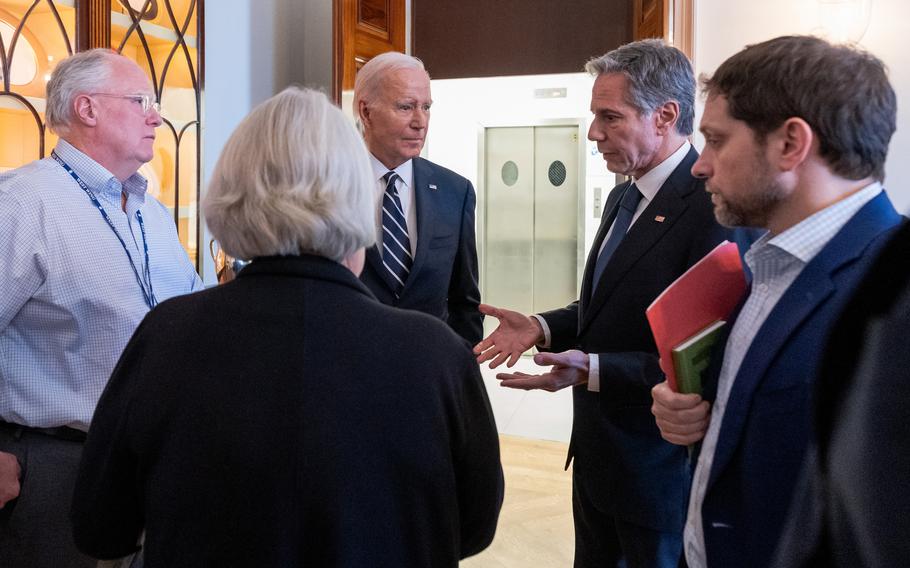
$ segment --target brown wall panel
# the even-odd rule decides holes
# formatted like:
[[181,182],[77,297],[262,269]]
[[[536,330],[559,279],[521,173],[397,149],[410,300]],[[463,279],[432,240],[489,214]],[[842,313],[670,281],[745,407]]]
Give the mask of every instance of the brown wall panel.
[[585,60],[602,54],[632,39],[632,0],[412,0],[413,21],[412,34],[412,53],[423,60],[433,79],[573,72],[581,71]]

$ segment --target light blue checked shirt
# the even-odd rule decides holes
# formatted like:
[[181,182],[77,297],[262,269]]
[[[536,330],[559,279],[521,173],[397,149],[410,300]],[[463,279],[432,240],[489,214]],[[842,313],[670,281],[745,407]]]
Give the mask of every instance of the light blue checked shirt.
[[[47,158],[0,175],[0,420],[33,427],[68,426],[86,431],[98,399],[126,343],[149,309],[121,243],[82,189],[57,161]],[[145,226],[153,288],[159,302],[204,287],[179,242],[172,214],[159,202],[146,194],[146,180],[136,173],[122,184],[106,169],[61,139],[55,151],[67,163],[95,194],[125,242],[139,274],[145,275],[145,260],[137,211],[141,211]],[[127,192],[127,213],[121,209],[121,191]]]
[[718,392],[711,411],[711,418],[703,443],[694,475],[684,536],[686,561],[690,568],[706,568],[702,507],[726,407],[738,372],[747,351],[776,304],[805,267],[859,210],[882,191],[882,184],[874,183],[816,213],[778,235],[765,234],[751,246],[744,258],[753,276],[751,291],[732,329],[725,348],[724,357],[718,381]]

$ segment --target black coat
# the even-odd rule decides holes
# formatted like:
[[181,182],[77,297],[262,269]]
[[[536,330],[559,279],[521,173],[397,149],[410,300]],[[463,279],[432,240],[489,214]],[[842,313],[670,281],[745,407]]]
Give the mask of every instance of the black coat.
[[910,431],[906,414],[910,404],[910,350],[907,346],[910,329],[910,227],[906,221],[880,255],[831,332],[814,393],[813,430],[803,475],[778,552],[776,567],[818,566],[827,568],[906,566],[910,561]]
[[382,303],[401,308],[421,311],[447,322],[454,331],[473,345],[481,341],[483,316],[478,310],[480,300],[475,231],[475,212],[476,196],[472,185],[466,178],[422,158],[414,158],[413,163],[414,187],[417,227],[417,247],[413,265],[399,299],[395,297],[377,245],[367,250],[367,261],[360,278]]
[[73,504],[74,534],[81,550],[104,559],[130,553],[144,528],[146,567],[213,566],[415,567],[456,566],[459,558],[481,551],[492,540],[504,490],[496,429],[477,364],[466,344],[439,321],[423,314],[393,309],[379,303],[345,267],[317,256],[256,259],[230,284],[165,302],[149,313],[126,348],[99,403],[86,444]]

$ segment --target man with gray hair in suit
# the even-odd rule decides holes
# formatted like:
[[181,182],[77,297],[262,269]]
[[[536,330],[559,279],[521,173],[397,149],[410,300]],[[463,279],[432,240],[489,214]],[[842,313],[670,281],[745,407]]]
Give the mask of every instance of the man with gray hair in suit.
[[426,138],[431,107],[430,78],[419,59],[397,52],[387,52],[372,59],[358,71],[354,93],[354,113],[361,125],[379,191],[384,191],[379,214],[383,234],[377,244],[367,250],[367,263],[360,278],[381,302],[396,307],[421,311],[445,321],[454,331],[473,345],[482,338],[482,316],[479,310],[478,266],[475,239],[475,191],[470,181],[452,171],[419,157]]
[[134,62],[110,50],[95,49],[61,60],[47,86],[46,124],[61,138],[49,157],[0,175],[0,364],[0,566],[37,568],[95,566],[95,561],[77,552],[68,516],[72,492],[83,444],[96,404],[127,341],[145,314],[161,300],[202,288],[202,284],[179,241],[171,212],[146,192],[147,182],[136,170],[152,159],[155,130],[162,122],[156,95],[146,75]]

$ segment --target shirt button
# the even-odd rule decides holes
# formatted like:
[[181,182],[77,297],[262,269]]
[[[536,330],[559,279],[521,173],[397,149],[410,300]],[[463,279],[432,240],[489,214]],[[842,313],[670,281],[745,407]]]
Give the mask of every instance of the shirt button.
[[767,293],[769,288],[767,284],[763,283],[758,286],[758,288],[759,292],[763,293]]

